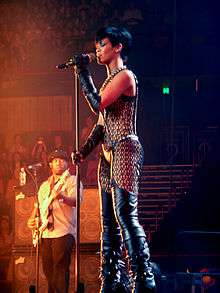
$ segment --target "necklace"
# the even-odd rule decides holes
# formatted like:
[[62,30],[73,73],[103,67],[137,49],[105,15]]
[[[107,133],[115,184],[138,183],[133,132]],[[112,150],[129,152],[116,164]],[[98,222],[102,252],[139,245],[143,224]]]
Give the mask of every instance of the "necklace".
[[122,67],[117,68],[113,70],[109,76],[110,77],[107,77],[102,86],[100,89],[100,93],[101,92],[104,90],[108,83],[110,83],[116,75],[120,72],[125,69],[127,69],[127,68],[126,66],[122,66]]

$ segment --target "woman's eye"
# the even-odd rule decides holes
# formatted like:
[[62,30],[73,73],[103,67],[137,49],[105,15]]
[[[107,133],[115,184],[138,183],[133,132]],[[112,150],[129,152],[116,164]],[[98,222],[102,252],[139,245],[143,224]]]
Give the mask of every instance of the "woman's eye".
[[104,47],[106,44],[106,43],[101,41],[100,44],[99,42],[100,47]]

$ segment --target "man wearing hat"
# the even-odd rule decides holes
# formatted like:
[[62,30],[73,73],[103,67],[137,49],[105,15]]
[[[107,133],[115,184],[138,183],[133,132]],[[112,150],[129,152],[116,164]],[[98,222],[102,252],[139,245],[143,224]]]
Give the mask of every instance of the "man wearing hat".
[[[45,181],[41,185],[38,192],[38,196],[39,210],[36,203],[27,224],[30,229],[35,230],[36,228],[36,221],[37,211],[40,211],[39,233],[41,238],[41,250],[43,270],[48,282],[48,292],[68,292],[69,282],[69,270],[71,259],[71,255],[74,243],[74,239],[76,232],[76,208],[76,177],[69,174],[68,167],[68,158],[66,152],[59,150],[54,150],[49,156],[48,160],[52,175]],[[80,194],[82,197],[82,183],[80,189]],[[33,244],[35,240],[33,239]]]

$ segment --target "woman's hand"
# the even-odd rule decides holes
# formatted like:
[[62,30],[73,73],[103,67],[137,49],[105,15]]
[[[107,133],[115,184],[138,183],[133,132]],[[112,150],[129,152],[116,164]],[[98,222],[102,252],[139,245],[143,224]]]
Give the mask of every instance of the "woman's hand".
[[77,165],[75,164],[80,164],[83,160],[83,155],[78,151],[73,151],[72,154],[72,159],[74,164]]

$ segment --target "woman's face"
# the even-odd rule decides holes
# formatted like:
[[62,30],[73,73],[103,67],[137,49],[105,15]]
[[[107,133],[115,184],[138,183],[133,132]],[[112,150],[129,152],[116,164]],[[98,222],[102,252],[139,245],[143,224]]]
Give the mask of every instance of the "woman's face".
[[115,54],[115,47],[113,47],[109,39],[107,38],[105,38],[95,44],[96,50],[97,62],[100,64],[108,64],[114,59],[116,55]]

